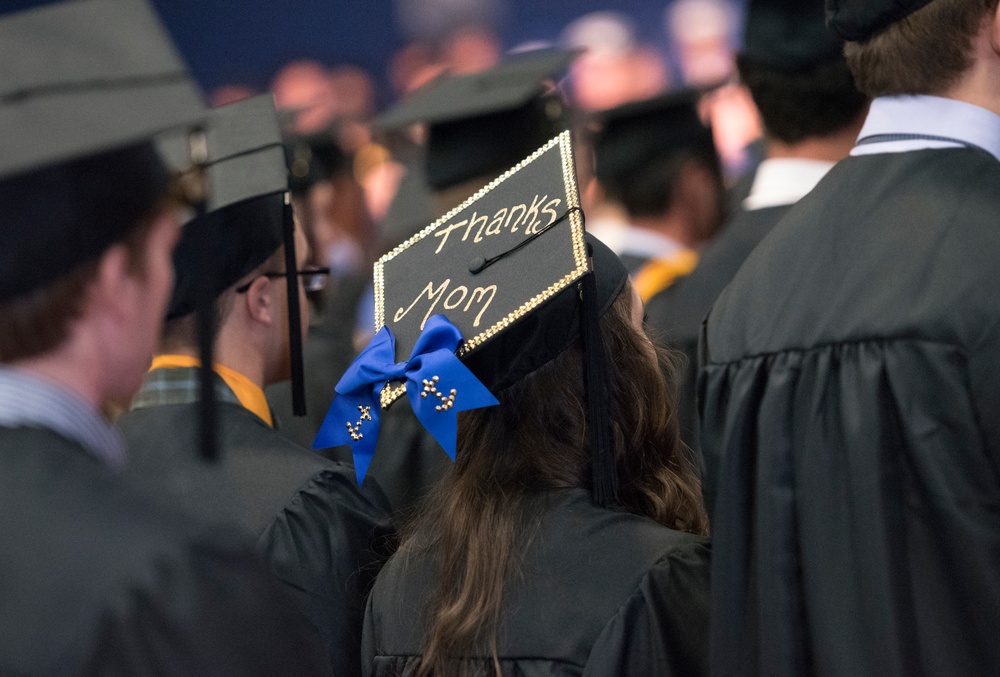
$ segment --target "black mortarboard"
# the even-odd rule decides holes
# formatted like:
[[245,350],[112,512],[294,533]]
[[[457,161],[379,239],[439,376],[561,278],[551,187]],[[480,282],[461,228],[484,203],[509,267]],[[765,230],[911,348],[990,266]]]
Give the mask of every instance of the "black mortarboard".
[[148,143],[150,136],[167,128],[195,123],[204,113],[200,95],[152,9],[143,0],[76,0],[28,10],[0,17],[0,39],[4,56],[0,63],[0,205],[3,225],[0,234],[0,298],[11,298],[34,289],[97,257],[108,245],[122,238],[165,192],[167,173]]
[[702,93],[695,90],[687,90],[623,105],[599,114],[600,128],[594,143],[597,179],[608,186],[630,181],[656,159],[679,150],[689,150],[707,158],[713,158],[716,152],[711,131],[700,119],[696,105]]
[[339,172],[350,168],[350,161],[348,157],[338,145],[331,132],[294,136],[285,140],[285,152],[289,178],[289,189],[296,195],[302,194],[317,183],[328,180]]
[[[219,295],[262,263],[282,246],[285,196],[288,184],[283,148],[274,105],[270,95],[262,95],[209,111],[205,124],[208,155],[204,165],[211,190],[205,214],[194,218],[185,225],[184,233],[174,253],[177,280],[168,313],[170,319],[187,315],[195,310],[195,298],[198,288],[208,283],[213,297]],[[171,166],[185,153],[186,139],[171,135],[161,138],[160,151]],[[209,259],[212,264],[211,280],[200,279],[195,262],[203,246],[209,247]]]
[[[584,234],[569,133],[565,131],[430,226],[381,258],[375,266],[376,327],[387,327],[394,337],[395,361],[414,363],[413,348],[427,340],[424,331],[433,315],[443,314],[460,332],[463,339],[456,352],[479,381],[496,394],[575,345],[583,345],[593,455],[595,500],[604,505],[614,504],[617,490],[607,409],[605,356],[598,321],[624,289],[629,275],[620,260],[602,244]],[[391,379],[380,392],[383,409],[408,390]],[[363,421],[356,426],[347,421],[352,441],[361,442]],[[331,421],[327,430],[343,435],[344,420]],[[352,413],[352,407],[335,402],[337,415]],[[351,373],[362,374],[365,369],[352,366]],[[377,390],[381,385],[377,376],[371,379]],[[425,380],[425,391],[436,384]]]
[[401,180],[381,226],[381,232],[385,251],[408,239],[432,222],[440,212],[436,212],[432,192],[427,180],[423,153],[406,164],[406,173]]
[[[167,318],[182,317],[195,311],[201,296],[216,297],[263,263],[284,244],[289,295],[289,307],[293,371],[293,389],[301,387],[301,345],[293,218],[288,197],[288,175],[276,109],[270,95],[262,95],[210,111],[206,124],[207,159],[204,165],[211,193],[205,212],[188,221],[174,255],[176,283]],[[183,152],[184,140],[171,135],[161,138],[161,151],[170,164]]]
[[566,127],[563,104],[557,96],[549,95],[547,83],[565,69],[578,52],[574,51],[547,49],[513,55],[492,69],[474,74],[440,77],[375,120],[376,127],[392,129],[420,122],[429,124],[426,162],[428,181],[432,188],[440,190],[475,178],[496,174],[512,166]]
[[778,70],[791,71],[806,69],[822,62],[842,58],[843,42],[826,27],[823,6],[818,2],[804,2],[800,0],[751,0],[747,13],[742,54],[745,58]]
[[934,0],[826,0],[826,19],[829,29],[844,40],[851,41],[865,41],[884,30],[891,25],[927,5]]

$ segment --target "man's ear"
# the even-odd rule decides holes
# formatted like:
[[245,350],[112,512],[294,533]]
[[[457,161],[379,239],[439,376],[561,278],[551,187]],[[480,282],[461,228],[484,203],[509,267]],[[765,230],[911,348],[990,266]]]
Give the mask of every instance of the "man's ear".
[[679,179],[676,185],[675,204],[683,206],[691,232],[689,234],[693,244],[703,243],[712,237],[720,224],[718,211],[719,199],[717,182],[711,169],[701,160],[693,158],[686,162],[682,168]]
[[248,316],[255,321],[270,326],[276,322],[279,306],[276,295],[281,291],[271,278],[261,275],[254,280],[244,295]]
[[85,302],[108,313],[118,321],[131,321],[130,311],[134,308],[130,303],[139,292],[139,279],[131,267],[130,255],[125,244],[117,243],[112,245],[103,253],[98,261],[96,273],[89,286]]
[[596,178],[592,177],[585,184],[581,193],[582,200],[585,209],[590,206],[598,205],[606,199],[605,192],[598,182]]
[[1000,56],[1000,2],[989,16],[989,26],[988,30],[989,36],[989,42],[995,55]]

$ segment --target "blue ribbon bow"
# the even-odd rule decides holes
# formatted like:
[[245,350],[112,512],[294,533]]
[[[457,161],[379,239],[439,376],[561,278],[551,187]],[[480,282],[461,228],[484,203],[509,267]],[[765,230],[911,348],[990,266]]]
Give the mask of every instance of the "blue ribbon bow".
[[336,395],[313,443],[314,450],[350,443],[358,482],[362,483],[373,457],[380,425],[380,393],[388,381],[405,381],[406,391],[416,417],[454,461],[457,438],[457,414],[462,411],[497,405],[498,401],[489,391],[454,354],[462,340],[461,332],[441,314],[428,318],[407,362],[395,363],[395,339],[388,327],[383,327],[351,365],[335,388]]

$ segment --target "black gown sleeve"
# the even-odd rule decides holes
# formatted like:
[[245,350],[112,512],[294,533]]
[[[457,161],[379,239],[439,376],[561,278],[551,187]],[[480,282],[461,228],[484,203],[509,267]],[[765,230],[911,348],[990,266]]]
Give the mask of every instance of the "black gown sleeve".
[[116,594],[102,615],[84,675],[106,677],[160,675],[165,676],[198,675],[202,677],[223,676],[332,675],[319,639],[253,551],[216,542],[191,544],[175,561],[162,563],[140,581]]
[[357,488],[353,473],[327,470],[320,473],[293,498],[260,537],[258,546],[277,576],[291,589],[322,639],[336,674],[355,675],[360,671],[361,633],[365,599],[381,566],[395,547],[395,532],[386,515],[386,506],[378,506]]
[[372,607],[373,605],[372,595],[369,595],[365,609],[362,634],[361,651],[361,674],[363,677],[375,674],[374,661],[376,655],[375,624]]
[[605,627],[595,644],[583,672],[583,677],[609,677],[621,675],[644,675],[697,677],[708,674],[709,559],[710,551],[707,543],[695,542],[671,553],[656,563],[640,584],[636,592]]

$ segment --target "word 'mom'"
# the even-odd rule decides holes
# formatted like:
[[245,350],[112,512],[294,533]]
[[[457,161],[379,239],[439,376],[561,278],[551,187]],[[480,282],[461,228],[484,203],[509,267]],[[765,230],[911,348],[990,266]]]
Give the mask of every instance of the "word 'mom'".
[[[470,217],[449,224],[433,233],[434,237],[442,239],[434,254],[440,253],[454,231],[464,229],[461,241],[467,241],[474,231],[473,242],[478,244],[486,237],[498,235],[505,230],[515,234],[522,225],[524,235],[529,236],[557,220],[558,215],[554,208],[559,206],[562,201],[559,197],[549,200],[547,194],[543,196],[536,195],[529,206],[525,203],[509,207],[504,207],[495,212],[491,219],[488,214],[479,215],[475,210]],[[548,222],[543,222],[544,216],[548,216]]]
[[483,287],[477,287],[470,291],[468,287],[464,285],[457,286],[448,291],[452,280],[448,278],[436,287],[433,281],[428,283],[409,306],[405,308],[400,307],[395,313],[393,317],[394,322],[400,322],[420,302],[425,299],[430,303],[420,325],[421,331],[427,320],[434,312],[438,304],[442,304],[444,310],[458,310],[466,314],[471,310],[478,310],[474,320],[473,326],[478,327],[485,312],[492,302],[497,292],[497,286],[493,284]]

